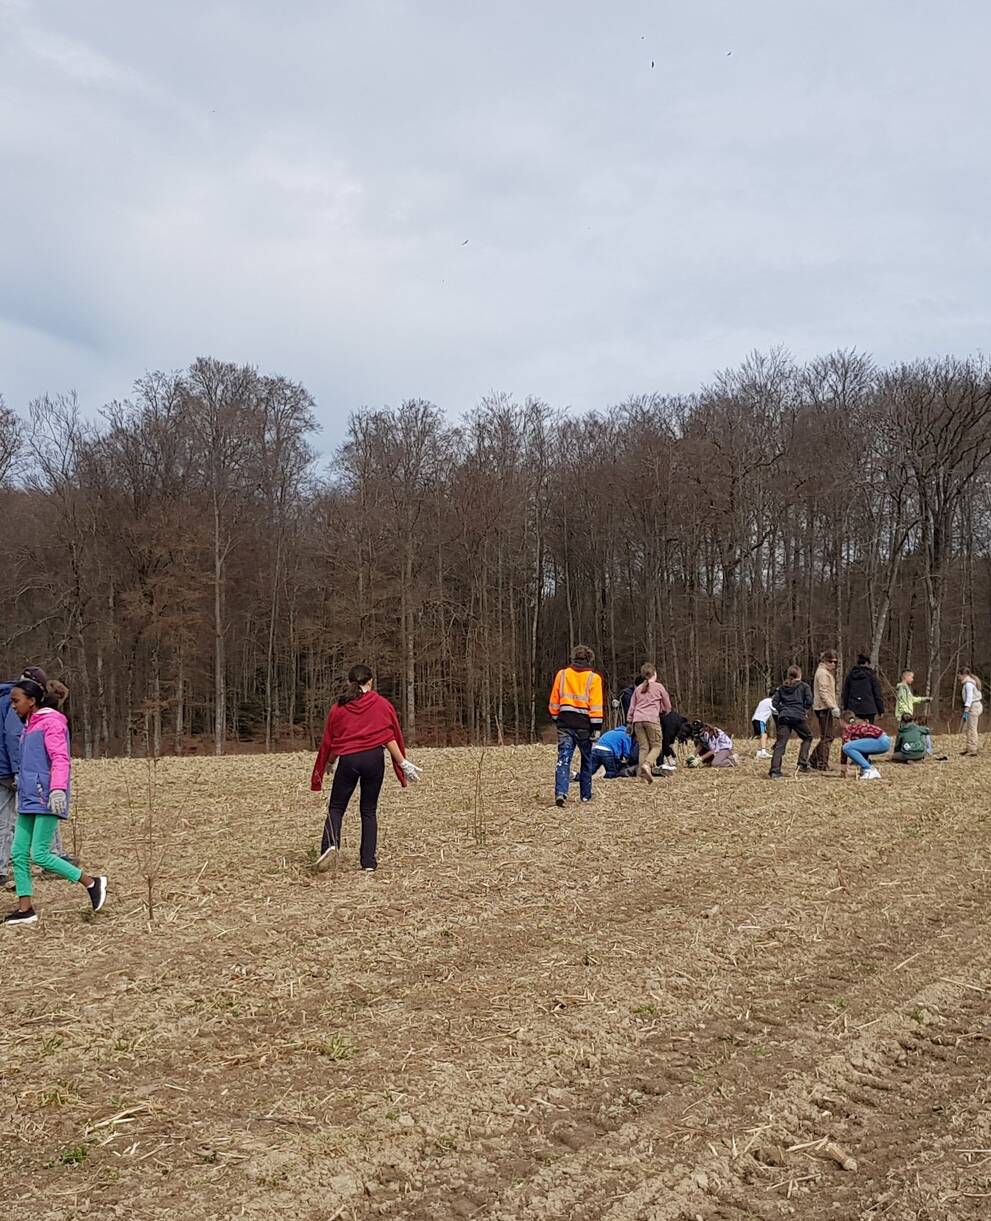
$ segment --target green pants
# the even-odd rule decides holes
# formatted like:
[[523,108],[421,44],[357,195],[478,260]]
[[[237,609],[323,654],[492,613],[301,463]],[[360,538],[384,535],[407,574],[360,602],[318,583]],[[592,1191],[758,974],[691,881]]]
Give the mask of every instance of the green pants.
[[60,819],[53,815],[18,814],[11,855],[18,898],[32,896],[31,874],[30,867],[31,862],[74,883],[78,883],[82,876],[82,871],[51,851],[52,842]]

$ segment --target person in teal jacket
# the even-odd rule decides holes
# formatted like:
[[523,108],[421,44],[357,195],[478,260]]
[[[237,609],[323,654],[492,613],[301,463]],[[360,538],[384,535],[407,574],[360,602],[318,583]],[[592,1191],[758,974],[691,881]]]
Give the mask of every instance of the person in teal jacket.
[[892,758],[893,762],[900,763],[923,762],[932,751],[931,734],[928,726],[917,724],[907,712],[900,719],[899,729]]

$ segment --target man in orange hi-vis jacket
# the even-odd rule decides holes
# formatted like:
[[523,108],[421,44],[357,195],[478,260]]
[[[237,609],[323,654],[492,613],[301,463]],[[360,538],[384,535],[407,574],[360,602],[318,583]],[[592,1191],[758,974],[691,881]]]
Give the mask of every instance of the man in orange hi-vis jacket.
[[593,670],[594,653],[588,646],[578,645],[573,649],[571,665],[557,673],[552,689],[549,704],[550,714],[557,724],[558,758],[555,776],[555,800],[558,807],[563,807],[567,799],[570,783],[572,758],[577,747],[581,760],[579,783],[581,802],[590,802],[592,793],[591,748],[601,729],[603,718],[603,686],[601,676]]

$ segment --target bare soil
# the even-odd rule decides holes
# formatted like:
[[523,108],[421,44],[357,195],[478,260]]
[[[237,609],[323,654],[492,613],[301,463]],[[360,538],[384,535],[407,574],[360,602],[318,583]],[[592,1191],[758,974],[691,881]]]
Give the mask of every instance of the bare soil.
[[[83,892],[56,880],[38,883],[39,926],[1,932],[0,1179],[6,1214],[46,1221],[77,1217],[318,1219],[483,1217],[509,1221],[701,1221],[867,1219],[929,1221],[991,1217],[991,820],[988,805],[991,758],[959,759],[959,739],[944,739],[949,762],[884,768],[880,784],[824,776],[770,784],[752,758],[735,772],[684,772],[648,787],[632,781],[598,782],[593,804],[557,810],[551,800],[553,753],[545,747],[488,750],[482,762],[482,807],[474,818],[478,750],[420,751],[425,781],[404,793],[389,780],[381,808],[380,872],[357,871],[357,809],[349,813],[341,862],[325,875],[310,869],[326,800],[306,792],[311,755],[165,760],[156,765],[118,761],[78,765],[76,833],[87,865],[111,874],[110,903],[98,917],[86,916]],[[484,844],[468,833],[473,820],[484,824]]]

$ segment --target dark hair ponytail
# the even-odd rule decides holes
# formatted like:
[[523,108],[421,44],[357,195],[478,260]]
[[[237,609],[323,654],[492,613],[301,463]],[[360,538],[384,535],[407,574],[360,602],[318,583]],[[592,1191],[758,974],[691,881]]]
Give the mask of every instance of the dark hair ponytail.
[[340,706],[344,706],[365,694],[361,687],[372,680],[373,676],[371,669],[366,664],[357,664],[351,668],[347,676],[348,680],[347,684],[339,696],[337,702]]
[[41,708],[59,709],[69,696],[68,688],[58,680],[48,680],[43,670],[39,667],[27,667],[14,685],[21,690]]

